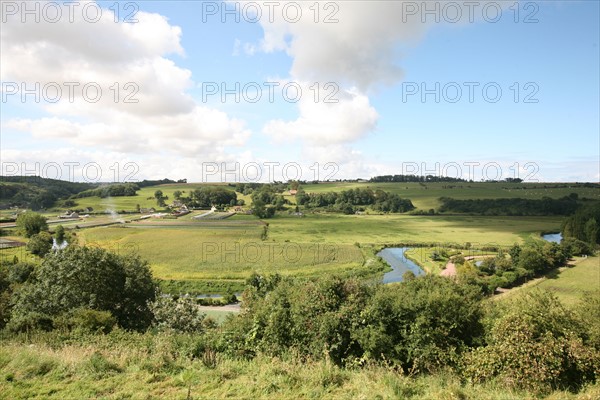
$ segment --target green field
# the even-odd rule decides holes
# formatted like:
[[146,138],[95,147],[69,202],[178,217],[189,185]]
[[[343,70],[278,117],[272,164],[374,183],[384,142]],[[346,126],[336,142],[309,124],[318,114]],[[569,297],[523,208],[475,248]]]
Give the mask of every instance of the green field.
[[[156,277],[164,280],[193,281],[200,285],[230,282],[240,285],[252,272],[300,276],[316,276],[324,274],[337,273],[348,275],[375,276],[383,272],[381,264],[374,259],[372,249],[385,244],[406,243],[470,243],[475,247],[492,244],[506,246],[538,236],[540,231],[557,231],[560,227],[560,218],[546,217],[415,216],[409,215],[366,215],[308,214],[304,217],[280,216],[268,220],[268,233],[266,239],[262,238],[265,225],[255,217],[242,215],[220,221],[208,222],[194,221],[188,216],[175,220],[147,220],[118,225],[77,230],[80,244],[96,245],[118,252],[136,251],[150,263]],[[422,252],[411,255],[418,262],[427,263],[427,254]]]
[[[373,255],[383,245],[406,244],[452,244],[463,245],[468,242],[475,248],[487,245],[506,246],[539,237],[540,232],[555,232],[560,230],[562,217],[507,217],[455,215],[423,215],[366,213],[362,215],[350,215],[305,210],[302,218],[283,212],[263,222],[251,215],[240,214],[224,220],[202,221],[192,219],[190,215],[175,219],[151,219],[138,222],[139,214],[107,215],[93,215],[83,220],[59,222],[77,235],[79,243],[99,246],[121,253],[136,251],[149,262],[156,277],[163,280],[174,291],[195,289],[216,293],[240,289],[244,281],[252,272],[300,276],[316,276],[333,273],[377,277],[386,269]],[[581,198],[599,198],[597,189],[571,184],[459,183],[349,183],[338,182],[302,185],[307,193],[345,190],[359,187],[394,192],[412,200],[418,208],[426,210],[439,206],[439,197],[444,196],[461,199],[518,197],[536,199],[546,196],[556,198],[575,192]],[[204,186],[222,186],[226,184],[191,184],[160,185],[142,188],[136,196],[104,198],[94,197],[76,199],[76,208],[92,207],[96,213],[106,210],[133,211],[138,204],[145,208],[156,207],[154,192],[160,189],[172,202],[176,189],[186,193]],[[427,249],[416,249],[408,255],[432,274],[443,268],[443,263],[430,261]],[[24,248],[2,251],[2,257],[32,258]],[[44,213],[51,219],[56,219],[61,210]],[[250,198],[238,193],[238,197],[250,204]],[[129,223],[106,226],[101,226],[114,223],[118,219]],[[296,199],[285,192],[285,196],[292,204]]]
[[[331,191],[338,191],[359,188],[379,189],[399,194],[403,197],[410,199],[418,209],[426,210],[439,207],[439,197],[450,197],[458,199],[522,198],[529,199],[539,199],[543,197],[560,198],[576,192],[580,198],[600,199],[600,192],[596,189],[573,184],[535,183],[499,183],[479,182],[445,183],[441,182],[427,183],[354,183],[335,182],[331,183],[308,184],[300,186],[308,193],[319,193]],[[103,211],[109,209],[130,211],[135,209],[137,204],[145,208],[156,207],[154,192],[159,189],[169,198],[168,203],[174,199],[173,193],[177,190],[184,192],[184,196],[192,190],[208,186],[223,186],[228,184],[213,184],[189,183],[187,184],[168,184],[141,188],[136,196],[103,198],[93,197],[75,199],[78,208],[92,207],[97,211]],[[250,197],[237,193],[239,199],[244,199],[246,204],[250,204]],[[285,198],[295,203],[294,196],[285,193]],[[558,185],[567,187],[553,187]]]
[[[459,199],[479,199],[510,198],[541,199],[542,197],[559,198],[566,196],[572,193],[577,193],[580,198],[600,199],[600,194],[597,188],[588,188],[571,184],[537,183],[511,183],[469,182],[448,183],[444,182],[422,183],[342,183],[336,182],[305,185],[301,187],[308,193],[318,193],[345,190],[357,188],[370,188],[374,190],[380,189],[401,195],[402,197],[410,199],[418,209],[427,210],[431,208],[436,209],[440,206],[438,198],[443,197],[449,197]],[[570,186],[554,188],[558,185]]]
[[574,265],[565,267],[546,275],[545,277],[533,280],[520,287],[515,288],[504,294],[497,296],[498,300],[522,295],[532,290],[538,289],[552,292],[566,305],[571,306],[575,305],[582,297],[587,292],[600,290],[600,256],[583,258],[577,257]]

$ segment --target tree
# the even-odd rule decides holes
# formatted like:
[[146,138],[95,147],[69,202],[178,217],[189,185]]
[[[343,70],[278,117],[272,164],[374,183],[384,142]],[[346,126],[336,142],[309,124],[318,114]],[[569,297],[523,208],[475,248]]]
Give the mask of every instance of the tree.
[[467,356],[464,362],[466,376],[472,381],[481,382],[493,379],[509,386],[545,393],[555,389],[565,389],[576,390],[586,383],[594,381],[598,368],[598,353],[594,354],[592,348],[584,346],[585,332],[585,324],[590,317],[586,315],[584,324],[577,320],[577,315],[565,308],[555,296],[547,292],[535,291],[518,298],[508,305],[508,309],[493,321],[486,339],[487,346],[478,348]]
[[28,212],[21,214],[17,217],[16,224],[17,228],[28,238],[43,231],[48,231],[48,226],[45,217],[37,213],[31,212]]
[[55,232],[55,236],[54,237],[56,241],[59,245],[63,243],[66,239],[65,230],[63,226],[61,225],[60,225],[56,228]]
[[201,333],[206,315],[201,310],[192,298],[181,298],[175,299],[168,297],[159,297],[151,305],[152,311],[154,315],[154,325],[160,330],[173,330],[181,332],[192,332]]
[[26,246],[27,250],[36,255],[43,257],[52,249],[53,239],[51,235],[47,232],[41,232],[32,236]]
[[117,320],[120,326],[127,329],[145,329],[153,318],[147,302],[155,300],[155,288],[149,266],[137,256],[120,256],[98,248],[72,246],[63,251],[50,253],[36,272],[36,279],[27,281],[16,296],[13,312],[16,319],[10,322],[12,329],[19,330],[29,326],[39,326],[40,320],[48,327],[48,322],[67,314],[78,308],[82,308],[100,311],[109,311]]
[[157,202],[158,206],[163,207],[165,206],[165,202],[164,201],[165,197],[163,196],[163,192],[160,190],[156,190],[154,194],[154,196]]
[[182,192],[183,191],[177,190],[175,191],[174,191],[173,195],[176,200],[179,200],[181,198]]
[[396,362],[406,370],[417,372],[433,371],[457,363],[460,354],[467,350],[476,343],[483,333],[482,319],[483,313],[480,290],[475,286],[457,283],[452,280],[433,275],[427,275],[418,279],[408,280],[397,286],[381,286],[360,313],[362,321],[352,337],[364,348],[365,357]]

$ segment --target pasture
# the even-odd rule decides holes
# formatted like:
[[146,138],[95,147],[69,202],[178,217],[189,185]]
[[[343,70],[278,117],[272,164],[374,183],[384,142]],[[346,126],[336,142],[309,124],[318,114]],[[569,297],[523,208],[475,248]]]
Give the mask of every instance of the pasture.
[[576,257],[574,265],[561,268],[552,272],[541,278],[536,279],[527,283],[520,287],[514,288],[505,293],[495,297],[497,299],[506,299],[522,295],[534,289],[545,290],[554,293],[565,305],[570,306],[577,304],[584,294],[587,292],[600,290],[600,257],[596,256],[584,258]]
[[[379,276],[385,268],[375,259],[373,250],[376,246],[398,243],[471,243],[474,247],[492,244],[506,246],[539,236],[539,232],[559,230],[561,219],[548,217],[507,217],[371,215],[308,214],[303,217],[283,215],[267,220],[268,226],[255,217],[242,215],[219,221],[194,221],[188,216],[175,220],[154,219],[109,226],[77,230],[77,236],[81,244],[100,246],[121,253],[136,251],[149,262],[156,278],[170,282],[171,287],[175,282],[188,282],[180,288],[220,292],[224,290],[237,290],[252,273],[292,275],[309,277],[332,273],[359,276]],[[417,262],[426,262],[427,256],[422,252],[413,255]]]

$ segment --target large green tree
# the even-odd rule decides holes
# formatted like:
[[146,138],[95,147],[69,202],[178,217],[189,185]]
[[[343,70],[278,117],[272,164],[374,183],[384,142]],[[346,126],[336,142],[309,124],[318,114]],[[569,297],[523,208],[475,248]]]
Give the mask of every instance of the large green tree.
[[35,319],[52,320],[76,309],[83,308],[100,311],[109,311],[117,320],[120,326],[127,329],[144,329],[150,324],[153,317],[147,302],[155,299],[155,287],[148,264],[137,256],[132,255],[122,256],[97,248],[72,246],[62,251],[50,254],[36,272],[35,279],[30,279],[22,288],[16,297],[13,318],[17,317],[13,324],[13,328],[18,329],[22,326],[36,326],[28,322],[30,316]]
[[16,220],[16,226],[26,237],[30,237],[43,231],[48,231],[48,226],[46,220],[46,218],[39,214],[34,212],[26,212],[19,215]]

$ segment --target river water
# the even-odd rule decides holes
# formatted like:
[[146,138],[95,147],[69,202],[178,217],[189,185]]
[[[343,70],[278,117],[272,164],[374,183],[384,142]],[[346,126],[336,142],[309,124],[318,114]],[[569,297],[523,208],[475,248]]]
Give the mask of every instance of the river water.
[[424,271],[415,263],[405,256],[405,252],[411,248],[403,247],[400,248],[386,248],[382,250],[377,254],[391,266],[392,271],[385,273],[383,279],[383,283],[402,282],[404,273],[411,270],[416,276],[425,275]]
[[542,238],[547,241],[549,242],[556,243],[560,243],[562,239],[562,234],[560,233],[549,233],[551,234],[546,234],[542,235]]

